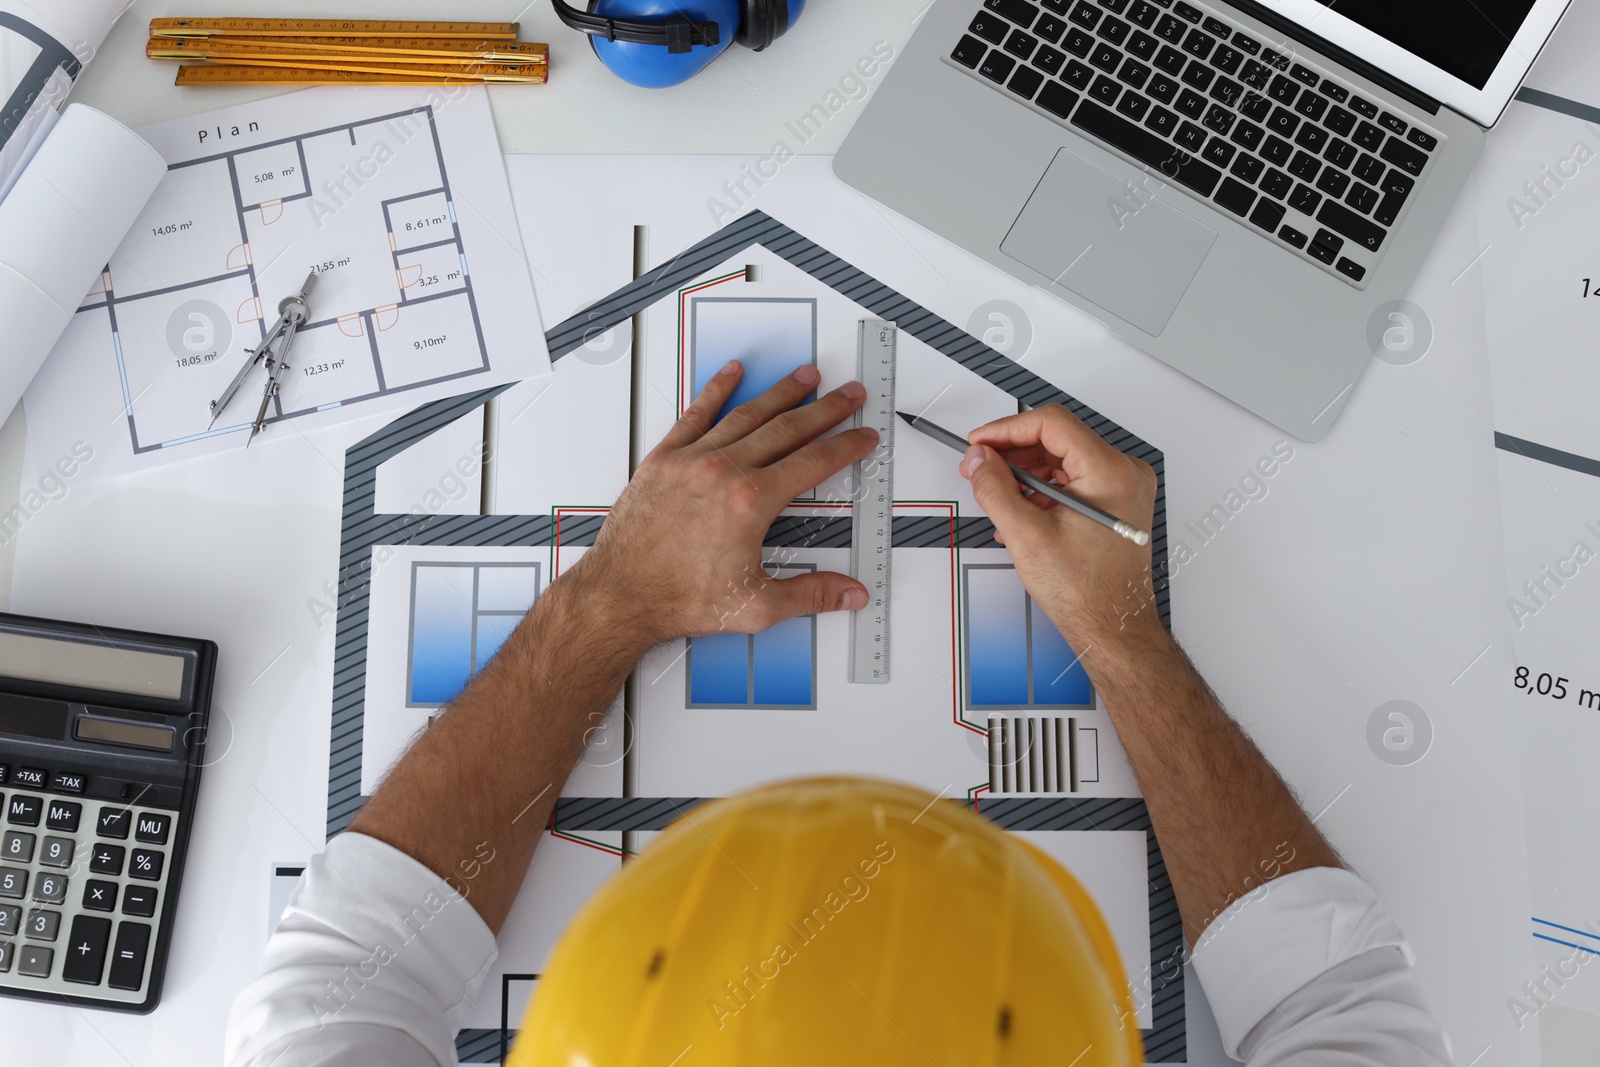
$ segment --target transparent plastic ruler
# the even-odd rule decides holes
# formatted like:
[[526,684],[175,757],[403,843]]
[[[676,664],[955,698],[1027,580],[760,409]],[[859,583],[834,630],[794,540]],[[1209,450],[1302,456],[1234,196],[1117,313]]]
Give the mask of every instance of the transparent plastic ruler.
[[893,438],[895,426],[894,388],[897,328],[893,322],[876,319],[861,320],[858,337],[858,377],[867,391],[861,414],[863,426],[873,427],[879,433],[879,444],[873,453],[856,463],[852,483],[855,494],[852,509],[851,574],[866,587],[870,599],[866,606],[851,615],[851,650],[849,680],[854,683],[882,684],[889,681],[890,585],[893,509]]

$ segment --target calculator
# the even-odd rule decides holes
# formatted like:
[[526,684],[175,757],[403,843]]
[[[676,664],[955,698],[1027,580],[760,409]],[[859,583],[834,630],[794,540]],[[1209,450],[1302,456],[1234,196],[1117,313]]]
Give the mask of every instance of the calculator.
[[0,613],[0,994],[131,1012],[148,1012],[158,1004],[202,765],[217,650],[215,643]]

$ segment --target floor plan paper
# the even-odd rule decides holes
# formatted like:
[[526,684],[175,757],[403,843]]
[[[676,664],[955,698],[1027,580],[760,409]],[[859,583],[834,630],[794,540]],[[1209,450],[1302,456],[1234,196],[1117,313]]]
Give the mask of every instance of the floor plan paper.
[[[1493,415],[1505,542],[1504,607],[1516,654],[1515,669],[1496,681],[1523,728],[1532,908],[1523,929],[1535,947],[1537,969],[1526,985],[1508,989],[1506,1010],[1525,1025],[1548,1025],[1562,1016],[1544,1011],[1550,1003],[1600,1016],[1600,853],[1574,843],[1592,839],[1600,792],[1589,764],[1600,740],[1600,493],[1600,366],[1595,343],[1600,315],[1600,272],[1595,261],[1593,236],[1600,228],[1600,91],[1590,55],[1551,50],[1503,117],[1475,178],[1482,251],[1480,267],[1493,382]],[[1600,26],[1594,11],[1575,9],[1569,16]]]
[[90,292],[27,397],[35,454],[58,456],[82,440],[102,458],[96,476],[242,446],[262,397],[266,372],[258,365],[213,426],[209,408],[277,318],[279,302],[315,273],[309,321],[296,333],[281,391],[268,406],[264,442],[358,414],[395,410],[465,390],[545,374],[550,364],[484,89],[480,87],[313,89],[141,129],[169,164],[166,177]]

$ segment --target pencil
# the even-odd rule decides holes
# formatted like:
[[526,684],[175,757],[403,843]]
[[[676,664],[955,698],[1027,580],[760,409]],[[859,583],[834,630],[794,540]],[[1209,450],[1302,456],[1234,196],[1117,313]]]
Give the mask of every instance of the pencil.
[[[1149,533],[1095,506],[1070,495],[1057,485],[1038,477],[1014,464],[1007,464],[1019,482],[1038,493],[1112,530],[1121,536],[1141,546],[1149,543]],[[967,441],[954,433],[923,418],[902,412],[896,414],[917,430],[963,454],[970,446]]]

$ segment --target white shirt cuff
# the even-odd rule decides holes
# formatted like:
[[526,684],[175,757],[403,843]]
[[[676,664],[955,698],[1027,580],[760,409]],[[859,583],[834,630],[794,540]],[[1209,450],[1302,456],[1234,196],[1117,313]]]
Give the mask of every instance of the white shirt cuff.
[[236,1065],[274,1062],[282,1066],[325,1062],[320,1054],[345,1045],[344,1038],[375,1028],[388,1029],[398,1041],[411,1040],[439,1064],[455,1064],[454,1030],[446,1016],[469,1000],[498,956],[493,935],[471,904],[436,874],[404,853],[374,838],[349,831],[333,839],[322,854],[313,857],[264,953],[261,976],[238,995],[230,1015],[224,1062]]
[[1399,928],[1387,915],[1370,886],[1355,874],[1339,868],[1319,867],[1294,872],[1271,881],[1229,906],[1204,932],[1192,955],[1193,964],[1216,1016],[1225,1051],[1237,1060],[1241,1043],[1262,1020],[1293,993],[1334,966],[1379,947],[1395,946],[1410,966],[1415,959]]

